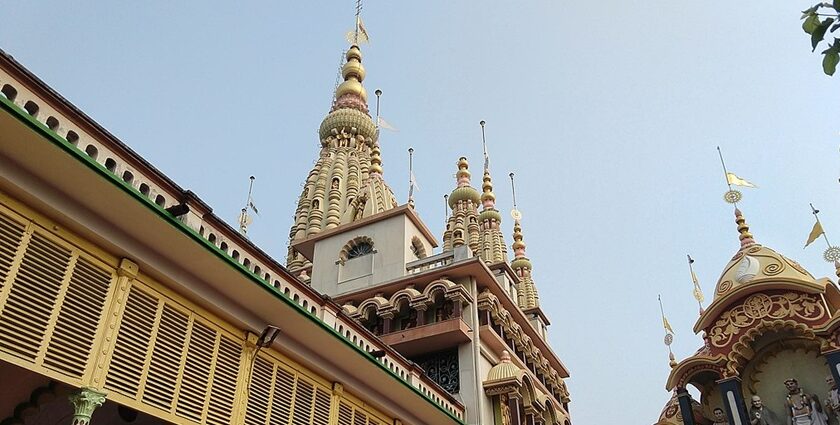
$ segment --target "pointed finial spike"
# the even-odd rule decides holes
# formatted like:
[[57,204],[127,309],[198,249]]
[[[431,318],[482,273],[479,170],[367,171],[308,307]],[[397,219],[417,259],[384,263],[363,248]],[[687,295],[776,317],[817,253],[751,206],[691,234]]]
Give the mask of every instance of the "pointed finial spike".
[[742,248],[755,244],[755,241],[748,225],[741,211],[736,206],[735,211],[735,220],[739,234],[739,238]]

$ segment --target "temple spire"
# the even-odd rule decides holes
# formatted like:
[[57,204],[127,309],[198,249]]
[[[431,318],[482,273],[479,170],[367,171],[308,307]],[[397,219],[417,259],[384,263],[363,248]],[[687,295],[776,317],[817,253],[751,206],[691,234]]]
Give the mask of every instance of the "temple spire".
[[318,132],[321,149],[313,168],[305,179],[295,214],[295,221],[289,232],[289,251],[287,257],[287,267],[295,274],[306,280],[312,264],[292,248],[293,244],[326,230],[338,227],[399,206],[392,191],[383,178],[382,160],[377,128],[370,114],[367,102],[367,93],[363,85],[366,75],[358,37],[354,37],[345,55],[346,62],[341,66],[341,83],[335,89],[335,98],[329,113],[322,121]]
[[480,123],[482,134],[482,140],[484,159],[483,179],[481,201],[483,207],[479,217],[480,226],[479,243],[480,248],[478,254],[486,263],[495,263],[507,260],[507,250],[503,235],[500,226],[502,220],[501,215],[495,208],[496,197],[493,191],[492,179],[489,167],[489,156],[487,152],[487,147],[485,135],[485,126],[486,122],[482,120]]
[[511,214],[514,219],[514,228],[512,249],[514,250],[514,259],[511,263],[511,267],[515,273],[519,276],[520,280],[518,287],[518,299],[519,307],[524,310],[539,307],[539,299],[535,284],[532,277],[532,264],[530,260],[526,255],[526,247],[522,230],[521,221],[522,215],[516,207],[515,194],[514,173],[509,174],[511,183],[514,207]]

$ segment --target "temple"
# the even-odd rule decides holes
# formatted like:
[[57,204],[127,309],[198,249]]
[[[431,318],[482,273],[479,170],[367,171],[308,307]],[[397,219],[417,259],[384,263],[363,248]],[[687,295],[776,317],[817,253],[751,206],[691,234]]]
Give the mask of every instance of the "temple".
[[[738,248],[717,281],[713,301],[702,311],[693,331],[700,335],[704,343],[694,354],[673,364],[664,387],[673,394],[655,425],[682,424],[822,425],[837,422],[840,405],[836,383],[840,381],[840,291],[829,278],[816,278],[795,261],[758,242],[751,232],[744,214],[736,207],[735,212],[738,240]],[[690,385],[700,393],[700,401],[695,400],[688,391]],[[840,264],[834,263],[840,276]]]
[[[0,54],[0,384],[0,424],[125,423],[148,424],[425,424],[570,425],[568,370],[548,344],[549,321],[540,304],[531,260],[526,256],[525,234],[518,211],[512,223],[505,223],[497,209],[489,160],[484,161],[480,191],[474,188],[468,158],[457,158],[445,232],[440,244],[410,203],[400,206],[385,179],[378,129],[369,109],[362,49],[354,43],[347,50],[334,100],[320,127],[317,160],[303,181],[283,265],[217,216],[197,195],[177,184],[7,54]],[[804,293],[813,296],[826,285],[812,279]],[[678,374],[672,380],[681,385],[696,377]],[[798,279],[797,266],[781,261]],[[505,235],[512,235],[510,259]]]

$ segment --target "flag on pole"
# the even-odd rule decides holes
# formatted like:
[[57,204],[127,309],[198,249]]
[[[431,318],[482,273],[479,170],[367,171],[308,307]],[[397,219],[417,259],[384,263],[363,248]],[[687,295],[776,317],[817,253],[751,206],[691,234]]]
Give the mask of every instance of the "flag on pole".
[[369,36],[364,25],[362,20],[360,16],[357,16],[357,30],[358,36],[357,43],[369,43]]
[[805,245],[803,249],[809,245],[813,242],[820,236],[824,234],[824,231],[819,221],[816,221],[809,235]]
[[248,205],[255,213],[259,215],[259,212],[256,206],[253,201],[253,199],[249,199],[248,204]]
[[674,333],[666,317],[663,315],[662,317],[663,321],[663,325],[666,332],[673,335]]
[[393,131],[398,131],[395,127],[391,125],[387,122],[381,117],[378,117],[378,127]]
[[742,178],[731,172],[727,172],[726,175],[728,183],[733,185],[746,187],[751,188],[757,188],[757,186],[750,182]]
[[413,171],[411,171],[410,176],[410,188],[420,190],[418,183],[417,185],[416,177]]

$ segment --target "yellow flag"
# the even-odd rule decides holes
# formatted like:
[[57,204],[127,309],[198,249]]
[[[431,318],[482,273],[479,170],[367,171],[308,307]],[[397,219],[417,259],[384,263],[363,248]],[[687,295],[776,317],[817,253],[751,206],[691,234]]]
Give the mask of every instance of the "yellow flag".
[[726,175],[728,183],[734,185],[752,188],[757,188],[754,184],[730,172],[727,172]]
[[694,296],[697,301],[702,303],[704,300],[704,296],[697,277],[693,270],[691,270],[691,275],[694,286],[693,294]]
[[824,234],[824,231],[819,221],[816,221],[810,233],[807,241],[804,247],[806,247],[816,240],[818,237]]
[[674,332],[671,327],[666,317],[663,314],[662,320],[663,318],[663,325],[666,331],[671,334],[674,334]]
[[358,40],[359,43],[368,43],[369,41],[369,35],[365,28],[361,18],[359,15],[357,18],[357,27],[359,39]]

